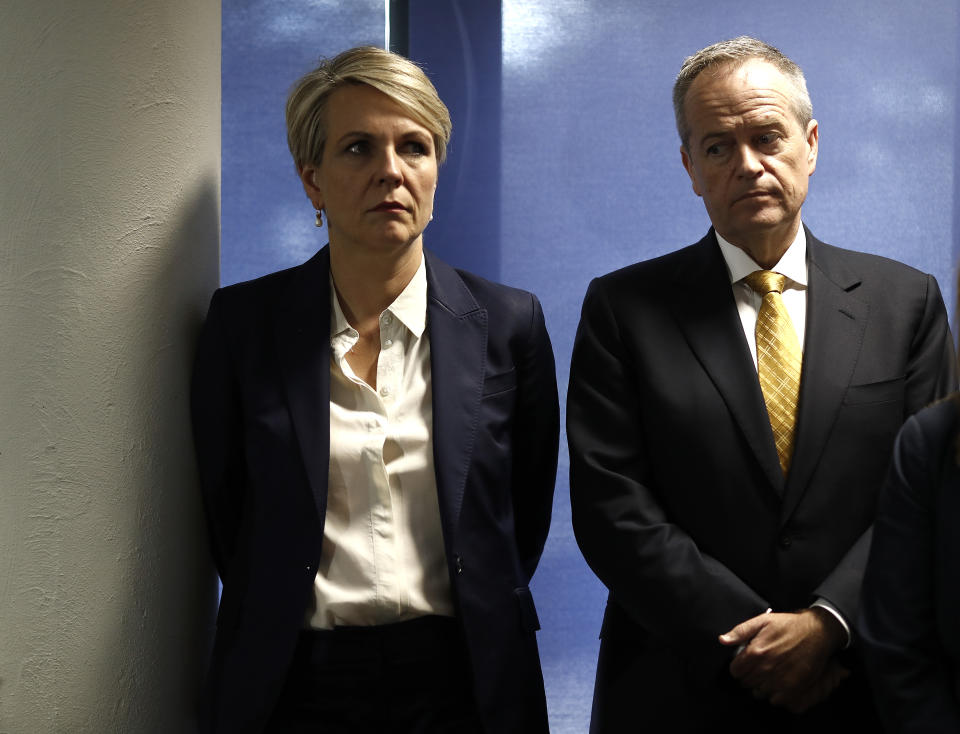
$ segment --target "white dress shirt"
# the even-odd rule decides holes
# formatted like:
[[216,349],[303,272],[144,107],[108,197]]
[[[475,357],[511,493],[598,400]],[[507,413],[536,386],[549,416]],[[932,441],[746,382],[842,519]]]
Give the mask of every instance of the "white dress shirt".
[[337,626],[386,624],[428,614],[454,615],[443,541],[433,458],[430,348],[426,322],[427,286],[424,260],[409,285],[380,316],[380,351],[377,364],[376,390],[357,376],[345,358],[360,336],[343,315],[331,277],[330,454],[327,506],[320,564],[315,581],[314,605],[307,613],[307,626],[326,630]]
[[[744,279],[753,272],[764,269],[753,260],[747,252],[727,241],[717,234],[717,239],[729,273],[735,299],[747,342],[756,368],[757,360],[755,330],[758,313],[762,302],[762,296],[754,291]],[[805,231],[801,225],[793,242],[772,270],[787,277],[782,299],[795,329],[801,350],[803,349],[806,317],[806,296],[808,277]]]
[[[757,318],[763,297],[754,291],[744,279],[753,272],[766,269],[759,265],[743,250],[727,241],[717,233],[716,236],[729,274],[734,296],[746,339],[753,359],[754,367],[757,368],[757,354],[755,332]],[[800,347],[804,349],[804,343],[807,303],[808,268],[806,258],[806,240],[804,227],[800,226],[792,243],[772,270],[787,277],[781,297],[796,332]],[[850,644],[851,634],[849,625],[840,612],[827,600],[820,598],[812,605],[823,608],[832,614],[842,625],[846,635],[846,647]]]

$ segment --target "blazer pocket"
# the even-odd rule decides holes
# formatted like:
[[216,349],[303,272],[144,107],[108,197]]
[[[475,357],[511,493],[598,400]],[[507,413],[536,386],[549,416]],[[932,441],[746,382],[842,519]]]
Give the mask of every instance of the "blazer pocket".
[[514,589],[514,594],[518,601],[521,627],[524,631],[535,632],[540,629],[540,624],[531,592],[528,587],[519,587]]
[[482,396],[484,398],[511,390],[516,388],[516,369],[512,367],[509,371],[491,375],[485,375]]
[[895,379],[849,386],[843,399],[844,405],[863,405],[898,401],[903,399],[905,378],[902,376]]

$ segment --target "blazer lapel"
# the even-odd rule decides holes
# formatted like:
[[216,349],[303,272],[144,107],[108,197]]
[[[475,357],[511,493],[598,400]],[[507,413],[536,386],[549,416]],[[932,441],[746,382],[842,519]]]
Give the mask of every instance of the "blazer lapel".
[[325,246],[315,256],[298,268],[291,289],[281,296],[282,300],[274,314],[277,351],[287,403],[308,479],[321,520],[325,516],[329,460],[329,366],[330,354],[329,323],[330,319],[329,252]]
[[807,231],[808,283],[806,329],[794,453],[788,478],[782,517],[788,518],[801,498],[813,474],[837,416],[859,355],[869,311],[868,305],[854,296],[861,279],[830,256],[829,251]]
[[488,330],[487,311],[480,307],[455,270],[425,251],[428,288],[427,325],[430,341],[433,408],[433,450],[441,516],[448,549],[457,525],[478,422],[485,367]]
[[677,296],[672,302],[677,320],[691,347],[723,398],[731,414],[741,429],[771,486],[780,494],[784,487],[784,477],[780,468],[765,404],[738,314],[725,262],[712,230],[690,250],[690,259],[676,272]]

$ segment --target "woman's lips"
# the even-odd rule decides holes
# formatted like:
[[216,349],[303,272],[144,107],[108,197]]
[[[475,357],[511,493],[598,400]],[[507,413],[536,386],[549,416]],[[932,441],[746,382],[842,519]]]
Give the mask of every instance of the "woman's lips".
[[405,211],[406,209],[403,205],[398,202],[383,202],[374,207],[373,211],[389,212],[394,211]]

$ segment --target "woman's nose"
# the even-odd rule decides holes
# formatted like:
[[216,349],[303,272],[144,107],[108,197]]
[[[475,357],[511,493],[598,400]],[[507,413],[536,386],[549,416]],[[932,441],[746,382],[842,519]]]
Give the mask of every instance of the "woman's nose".
[[386,148],[380,161],[379,182],[393,185],[397,185],[402,181],[403,177],[399,157],[393,148]]

